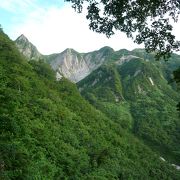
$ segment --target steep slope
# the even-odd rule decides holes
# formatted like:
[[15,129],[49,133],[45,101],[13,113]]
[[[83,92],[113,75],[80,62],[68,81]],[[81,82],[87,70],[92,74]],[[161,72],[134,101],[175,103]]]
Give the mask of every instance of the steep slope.
[[57,70],[57,78],[59,74],[60,78],[62,75],[67,78],[74,82],[76,82],[80,80],[84,77],[89,74],[90,70],[90,69],[87,64],[82,55],[72,49],[67,49],[61,53],[53,60],[50,63],[52,67],[56,72]]
[[176,108],[177,103],[180,97],[172,88],[167,81],[163,75],[163,71],[154,64],[150,62],[138,61],[132,61],[126,64],[125,64],[120,67],[120,73],[123,79],[123,86],[125,94],[126,99],[131,102],[131,112],[134,119],[134,127],[133,132],[143,139],[151,145],[161,151],[165,156],[169,156],[170,153],[172,158],[178,163],[180,163],[180,158],[179,153],[180,145],[178,140],[180,137],[179,128],[180,130],[180,124],[178,114]]
[[111,48],[105,47],[95,52],[86,53],[82,54],[83,53],[79,53],[72,49],[67,49],[61,53],[53,60],[50,63],[52,67],[56,72],[57,70],[57,77],[59,77],[63,76],[69,79],[74,82],[78,82],[79,81],[88,75],[94,70],[96,69],[105,62],[110,52],[111,54],[113,50]]
[[[179,131],[180,127],[180,123],[176,107],[178,101],[180,97],[172,88],[168,83],[164,76],[162,66],[158,67],[158,63],[144,60],[140,58],[134,57],[122,64],[118,64],[115,62],[113,66],[108,65],[99,68],[77,84],[82,95],[93,105],[104,113],[110,118],[121,125],[121,127],[128,129],[149,145],[161,155],[164,156],[172,162],[180,164],[180,158],[179,153],[180,145],[178,139],[180,139],[180,135]],[[121,90],[121,99],[115,94],[117,85]],[[113,76],[112,66],[116,74],[116,81]]]
[[136,138],[131,135],[120,127],[117,123],[106,117],[104,114],[97,110],[81,97],[75,85],[63,78],[58,83],[55,79],[55,75],[49,66],[41,61],[33,61],[27,62],[19,53],[15,46],[4,33],[0,32],[0,100],[1,104],[0,109],[0,179],[180,179],[180,173],[175,168],[160,160],[158,156]]
[[87,93],[88,92],[93,93],[93,95],[97,98],[102,101],[117,102],[119,102],[123,100],[122,88],[121,79],[119,75],[115,66],[111,65],[104,65],[100,67],[88,76],[83,80],[78,83],[79,89],[80,91],[83,95]]
[[34,45],[22,34],[22,35],[18,37],[15,41],[15,43],[21,53],[30,60],[37,60],[41,58],[42,58],[42,56]]

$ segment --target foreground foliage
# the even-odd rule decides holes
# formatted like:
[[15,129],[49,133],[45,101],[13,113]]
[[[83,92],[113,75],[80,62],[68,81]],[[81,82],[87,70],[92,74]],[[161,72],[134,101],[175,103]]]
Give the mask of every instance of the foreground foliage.
[[134,38],[134,42],[138,44],[144,43],[146,50],[150,52],[155,51],[157,52],[156,58],[165,57],[163,58],[169,57],[173,50],[178,51],[180,46],[180,42],[176,41],[175,37],[172,32],[173,29],[172,22],[177,22],[179,17],[180,9],[180,4],[179,0],[116,0],[100,0],[102,1],[94,0],[64,0],[72,3],[75,10],[79,12],[82,12],[84,6],[87,7],[87,14],[86,18],[90,21],[89,25],[90,29],[99,33],[105,33],[108,37],[114,34],[116,30],[126,33],[127,37]]

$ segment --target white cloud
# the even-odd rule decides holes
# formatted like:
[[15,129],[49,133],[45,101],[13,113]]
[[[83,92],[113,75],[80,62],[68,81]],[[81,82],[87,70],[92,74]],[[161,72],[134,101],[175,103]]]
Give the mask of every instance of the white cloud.
[[89,31],[88,22],[86,19],[84,14],[78,14],[69,6],[64,6],[61,8],[53,7],[49,7],[46,11],[41,8],[36,9],[30,13],[28,15],[25,19],[23,23],[19,24],[15,24],[13,28],[11,33],[9,34],[13,39],[17,38],[20,34],[24,34],[34,45],[36,45],[40,52],[44,54],[48,54],[62,51],[67,48],[73,48],[80,52],[86,52],[98,49],[104,46],[110,46],[116,50],[124,48],[132,49],[138,46],[132,42],[132,40],[126,38],[126,36],[122,33],[118,33],[109,39],[104,35],[96,33],[90,30]]
[[[132,40],[127,38],[125,34],[118,32],[108,40],[105,35],[96,33],[90,30],[89,31],[88,22],[85,17],[85,14],[78,14],[69,6],[64,6],[60,8],[53,6],[46,9],[39,7],[34,8],[26,17],[23,23],[19,24],[15,24],[14,27],[9,35],[14,39],[18,37],[20,34],[24,34],[34,45],[36,45],[40,52],[44,54],[47,54],[60,52],[67,48],[72,48],[80,52],[86,52],[95,50],[100,48],[104,46],[109,46],[117,50],[124,48],[131,50],[135,48],[144,47],[134,44]],[[27,4],[28,4],[30,0],[26,0]]]

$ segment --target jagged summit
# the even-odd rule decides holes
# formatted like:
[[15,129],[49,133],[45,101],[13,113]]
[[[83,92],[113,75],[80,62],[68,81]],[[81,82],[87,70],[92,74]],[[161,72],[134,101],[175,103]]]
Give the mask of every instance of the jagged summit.
[[17,46],[20,52],[30,60],[34,60],[32,59],[36,60],[37,58],[37,60],[42,57],[42,56],[35,46],[32,44],[24,34],[21,34],[15,41],[15,43]]
[[61,53],[79,53],[77,51],[72,48],[67,48]]
[[29,42],[28,38],[23,34],[22,34],[14,41],[23,41],[21,40],[25,41],[28,41]]

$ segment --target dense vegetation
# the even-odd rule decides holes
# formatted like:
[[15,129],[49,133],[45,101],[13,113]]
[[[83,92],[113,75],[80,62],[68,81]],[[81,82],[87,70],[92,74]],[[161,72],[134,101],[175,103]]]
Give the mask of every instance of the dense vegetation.
[[[166,162],[161,161],[158,155],[140,141],[119,125],[118,121],[113,120],[98,110],[97,110],[81,97],[75,85],[65,79],[58,82],[56,81],[54,73],[48,65],[41,61],[26,61],[19,53],[12,41],[2,32],[0,32],[0,135],[0,179],[83,179],[180,179],[180,172]],[[117,93],[121,93],[121,87],[117,86]],[[124,117],[133,118],[124,112]],[[122,110],[126,111],[125,104]],[[114,72],[115,79],[118,74]]]
[[[114,121],[118,123],[123,129],[126,128],[149,146],[171,162],[180,164],[180,146],[179,142],[180,136],[180,122],[176,108],[179,98],[178,94],[168,83],[165,77],[170,78],[170,75],[175,67],[174,62],[167,65],[151,60],[146,61],[140,58],[135,58],[121,65],[108,65],[102,66],[80,82],[78,84],[81,93],[88,101]],[[180,62],[176,60],[177,64]]]

